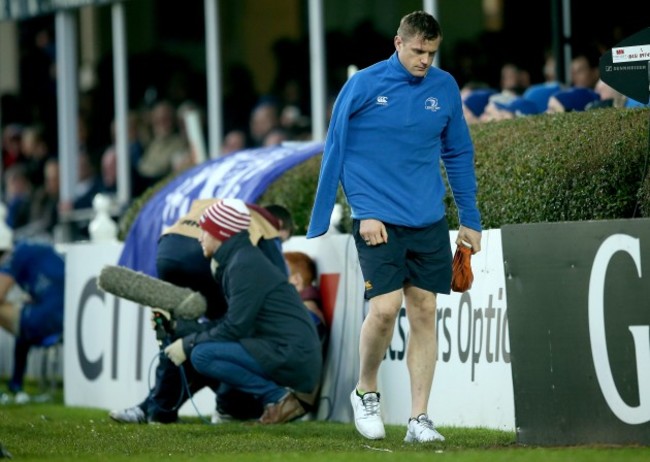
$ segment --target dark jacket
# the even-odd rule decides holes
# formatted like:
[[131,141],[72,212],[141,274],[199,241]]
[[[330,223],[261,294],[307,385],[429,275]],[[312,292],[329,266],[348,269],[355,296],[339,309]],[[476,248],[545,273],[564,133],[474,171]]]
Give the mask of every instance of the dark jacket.
[[315,327],[294,286],[289,283],[288,277],[267,259],[262,252],[250,242],[248,231],[242,231],[224,242],[213,257],[218,265],[214,275],[221,283],[229,308],[221,323],[207,331],[193,334],[183,338],[183,345],[188,358],[195,344],[212,341],[239,341],[257,361],[268,375],[279,385],[289,387],[297,391],[310,393],[320,381],[322,365],[321,346]]

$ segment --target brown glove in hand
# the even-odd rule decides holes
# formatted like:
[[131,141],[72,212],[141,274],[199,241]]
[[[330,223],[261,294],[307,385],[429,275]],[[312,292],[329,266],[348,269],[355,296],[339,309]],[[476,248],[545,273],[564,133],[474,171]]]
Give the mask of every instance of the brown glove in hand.
[[471,266],[471,260],[472,250],[471,246],[461,245],[456,248],[453,260],[452,267],[452,280],[451,287],[452,291],[461,293],[470,289],[474,278]]

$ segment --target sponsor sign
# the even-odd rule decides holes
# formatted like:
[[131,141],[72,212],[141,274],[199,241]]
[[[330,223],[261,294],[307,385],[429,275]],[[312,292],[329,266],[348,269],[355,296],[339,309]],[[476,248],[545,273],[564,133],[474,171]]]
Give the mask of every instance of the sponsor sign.
[[645,44],[647,45],[640,46],[620,47],[612,49],[612,59],[613,63],[631,62],[636,61],[650,60],[650,44]]
[[644,104],[648,104],[650,97],[650,90],[648,72],[648,68],[650,61],[650,28],[646,28],[620,42],[613,48],[601,56],[599,66],[601,79],[616,90],[629,98]]
[[[66,255],[66,291],[64,380],[66,405],[113,409],[130,407],[141,402],[153,384],[158,348],[149,320],[149,309],[106,293],[97,288],[96,280],[104,265],[116,263],[122,244],[71,244]],[[507,320],[499,230],[484,231],[484,250],[472,259],[475,276],[474,287],[468,293],[440,296],[438,308],[438,366],[431,395],[430,412],[438,425],[479,426],[509,430],[514,430],[514,416],[507,330]],[[350,422],[352,418],[349,396],[358,378],[359,357],[358,352],[359,332],[368,307],[363,296],[363,282],[353,238],[348,234],[329,233],[316,239],[294,236],[284,244],[284,250],[304,251],[316,261],[325,315],[330,322],[330,335],[317,419]],[[403,308],[390,346],[380,370],[380,380],[385,421],[389,424],[405,424],[410,409],[410,392],[406,368],[406,343],[408,339],[408,325]],[[210,415],[214,408],[214,395],[207,387],[195,397],[195,403],[186,402],[181,410],[181,415]],[[452,231],[450,241],[456,240]]]
[[[453,292],[448,295],[440,294],[437,298],[437,327],[438,353],[434,379],[430,395],[428,412],[436,425],[473,427],[477,426],[510,431],[514,430],[514,407],[511,372],[507,309],[500,229],[483,231],[482,251],[472,257],[472,266],[475,278],[471,289],[463,294]],[[392,340],[380,370],[380,387],[382,394],[382,410],[386,423],[405,424],[410,416],[410,382],[406,363],[409,326],[404,306],[400,313]],[[453,230],[449,236],[454,249],[457,232]]]
[[[70,245],[66,253],[66,276],[64,332],[64,401],[66,405],[100,408],[109,410],[131,407],[142,402],[153,385],[160,350],[150,323],[150,309],[107,293],[97,287],[97,279],[104,265],[113,265],[122,247],[121,243],[80,243]],[[209,419],[215,404],[214,393],[206,387],[194,399],[198,410]],[[196,415],[197,411],[188,401],[181,409],[179,413]]]
[[509,325],[517,433],[519,443],[530,444],[563,445],[600,443],[605,444],[650,444],[650,287],[647,270],[650,259],[650,219],[503,226],[502,231],[506,290],[508,294]]

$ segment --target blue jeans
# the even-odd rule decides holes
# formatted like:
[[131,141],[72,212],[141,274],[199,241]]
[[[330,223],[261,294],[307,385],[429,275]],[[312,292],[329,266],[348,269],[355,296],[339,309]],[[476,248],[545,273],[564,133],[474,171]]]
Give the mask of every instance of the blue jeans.
[[263,370],[259,364],[245,349],[239,342],[206,342],[195,346],[191,354],[191,363],[199,373],[235,388],[260,398],[265,405],[279,401],[286,395],[287,390],[273,381]]

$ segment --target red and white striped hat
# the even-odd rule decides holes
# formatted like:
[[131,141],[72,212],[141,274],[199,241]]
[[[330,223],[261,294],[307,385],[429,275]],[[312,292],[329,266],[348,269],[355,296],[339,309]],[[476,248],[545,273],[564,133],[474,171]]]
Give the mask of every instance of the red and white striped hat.
[[219,201],[212,205],[204,211],[199,221],[199,225],[207,232],[220,241],[224,241],[236,234],[244,230],[248,229],[251,221],[250,212],[245,203],[239,199],[227,198]]

